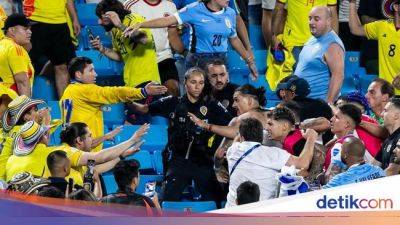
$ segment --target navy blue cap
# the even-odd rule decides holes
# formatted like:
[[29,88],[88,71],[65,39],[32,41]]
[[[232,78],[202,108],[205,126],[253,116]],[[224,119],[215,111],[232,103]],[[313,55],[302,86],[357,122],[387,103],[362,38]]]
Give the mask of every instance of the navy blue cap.
[[279,91],[282,90],[289,90],[295,93],[295,95],[301,97],[305,97],[309,95],[311,91],[310,87],[308,83],[305,79],[301,78],[298,77],[293,75],[294,76],[287,77],[290,79],[286,79],[286,82],[279,83],[277,89],[277,94],[279,98]]

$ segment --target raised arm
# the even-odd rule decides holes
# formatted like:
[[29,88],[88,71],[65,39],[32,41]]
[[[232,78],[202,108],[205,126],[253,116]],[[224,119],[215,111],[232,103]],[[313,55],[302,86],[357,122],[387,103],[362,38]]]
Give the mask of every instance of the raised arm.
[[103,150],[99,152],[94,152],[86,153],[82,154],[82,155],[79,160],[78,165],[87,165],[87,160],[91,159],[95,160],[96,164],[101,164],[112,160],[119,157],[120,156],[125,157],[127,153],[129,153],[133,154],[133,152],[126,152],[126,150],[135,144],[140,145],[140,141],[142,137],[146,133],[149,128],[149,124],[144,124],[126,141],[118,145]]
[[365,30],[364,29],[361,23],[357,13],[356,3],[355,0],[349,0],[349,22],[350,31],[353,35],[362,36],[366,36]]
[[288,166],[294,165],[297,169],[301,169],[308,170],[309,167],[313,157],[315,143],[317,139],[318,135],[319,134],[315,131],[311,129],[307,129],[305,133],[303,133],[303,137],[306,138],[306,142],[304,148],[299,157],[294,156],[290,156],[290,157],[286,164]]

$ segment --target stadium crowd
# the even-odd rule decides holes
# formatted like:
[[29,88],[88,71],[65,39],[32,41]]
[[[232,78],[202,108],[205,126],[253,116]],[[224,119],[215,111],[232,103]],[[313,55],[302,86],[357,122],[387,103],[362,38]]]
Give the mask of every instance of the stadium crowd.
[[[262,30],[267,54],[265,71],[259,71],[250,41],[248,0],[85,0],[2,0],[0,7],[0,114],[1,118],[0,151],[0,187],[7,190],[48,197],[144,206],[160,213],[162,202],[199,201],[214,201],[218,207],[230,207],[302,192],[305,183],[308,191],[367,181],[400,173],[400,95],[400,53],[400,0],[263,0],[256,5],[262,14]],[[167,122],[167,144],[162,149],[162,181],[146,182],[144,194],[138,191],[144,171],[139,160],[133,158],[141,149],[151,126],[150,117],[163,116]],[[361,64],[368,73],[377,75],[365,91],[355,88],[344,93],[346,54],[348,50],[361,52]],[[124,102],[126,114],[125,124],[141,125],[124,141],[107,146],[103,143],[117,137],[125,127],[105,128],[102,106]],[[60,118],[52,118],[45,99],[35,99],[34,86],[37,76],[53,75],[61,113]],[[103,58],[123,62],[122,81],[117,85],[99,84],[95,64]],[[266,79],[268,87],[256,87],[248,82],[233,84],[228,64],[231,51],[237,53],[245,64],[241,72],[251,80]],[[97,17],[99,27],[104,28],[99,36],[80,24],[80,12],[75,9],[78,4],[96,4],[93,16]],[[78,48],[86,39],[81,37],[86,35],[88,48],[98,52],[98,57],[77,56]],[[113,173],[118,190],[111,194],[103,175]],[[279,101],[267,109],[267,90],[273,91]],[[50,137],[56,135],[61,144],[50,143]],[[287,180],[292,180],[291,189],[287,189]],[[111,44],[103,38],[111,36]],[[39,87],[39,92],[48,87]]]

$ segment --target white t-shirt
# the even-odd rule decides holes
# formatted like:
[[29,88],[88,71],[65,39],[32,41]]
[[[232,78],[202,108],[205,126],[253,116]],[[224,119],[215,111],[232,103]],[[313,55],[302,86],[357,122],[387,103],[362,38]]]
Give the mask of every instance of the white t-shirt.
[[[131,12],[139,14],[145,17],[146,21],[167,16],[172,15],[177,12],[176,7],[174,3],[167,0],[159,0],[159,2],[155,4],[152,4],[145,0],[126,0],[124,4],[125,9],[132,11]],[[168,37],[168,28],[155,28],[151,30],[155,43],[156,50],[157,56],[157,62],[160,62],[166,59],[173,57]]]
[[[240,184],[246,181],[250,181],[258,184],[260,191],[260,201],[273,198],[276,194],[278,184],[275,178],[276,174],[280,172],[281,168],[286,164],[291,155],[289,153],[282,149],[274,147],[261,146],[255,149],[240,162],[230,178],[229,185],[229,192],[227,196],[227,202],[225,207],[231,207],[236,205],[236,201],[237,195],[236,190]],[[227,151],[228,168],[230,172],[233,166],[236,162],[245,152],[258,143],[254,142],[235,142]]]

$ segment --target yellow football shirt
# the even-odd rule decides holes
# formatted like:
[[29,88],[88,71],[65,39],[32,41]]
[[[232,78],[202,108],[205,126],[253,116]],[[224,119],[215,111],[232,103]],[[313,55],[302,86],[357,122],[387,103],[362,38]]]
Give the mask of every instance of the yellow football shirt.
[[[72,83],[67,86],[60,101],[60,106],[63,113],[63,120],[66,121],[65,117],[66,113],[62,106],[62,102],[68,98],[72,103],[71,117],[69,122],[81,122],[86,123],[91,131],[94,139],[104,135],[103,118],[103,113],[101,109],[102,106],[108,104],[112,104],[137,100],[144,98],[140,89],[128,87],[102,87],[92,84]],[[102,149],[102,145],[100,145],[93,151],[98,151]]]
[[[70,177],[74,180],[74,184],[77,184],[81,186],[83,185],[83,175],[80,171],[82,166],[78,166],[79,160],[83,153],[84,152],[80,150],[70,146],[66,144],[61,144],[63,145],[57,146],[49,147],[51,152],[53,151],[60,150],[66,152],[68,158],[69,158],[71,165],[70,174],[66,178],[67,181]],[[46,178],[51,176],[49,169],[48,170],[47,166],[43,176],[44,177]]]
[[1,40],[4,36],[4,34],[2,28],[4,27],[4,23],[7,17],[6,13],[0,4],[0,38]]
[[311,37],[311,34],[309,26],[309,13],[313,7],[317,6],[321,6],[336,5],[338,0],[277,0],[282,3],[287,4],[287,17],[284,29],[283,38],[284,45],[288,47],[299,46],[303,46],[306,41]]
[[[392,83],[395,76],[400,73],[400,30],[396,30],[393,21],[389,20],[380,20],[364,25],[364,29],[368,39],[378,40],[379,64],[379,77]],[[400,94],[400,90],[396,89],[395,91],[397,95]]]
[[33,175],[42,177],[43,176],[47,166],[47,155],[51,152],[49,148],[45,145],[40,143],[35,146],[33,151],[29,155],[21,156],[11,155],[8,160],[6,166],[6,181],[10,181],[13,176],[19,173],[26,172],[32,173]]
[[15,126],[7,133],[5,133],[3,129],[1,132],[2,132],[2,138],[1,142],[2,148],[0,155],[0,179],[5,180],[6,178],[6,165],[8,160],[13,153],[12,146],[13,139],[15,138],[19,131],[21,127],[22,126]]
[[11,38],[5,37],[0,40],[0,76],[3,85],[12,89],[18,93],[17,85],[14,80],[14,75],[18,73],[25,72],[28,76],[30,80],[32,87],[33,83],[34,73],[34,69],[29,56],[26,50],[21,46],[16,43]]
[[34,21],[45,23],[54,24],[62,24],[67,22],[66,9],[67,0],[23,0],[23,7],[25,15],[30,19]]
[[[144,82],[151,81],[155,81],[160,82],[160,78],[158,69],[157,60],[154,41],[150,29],[139,29],[147,34],[148,41],[146,45],[131,43],[130,39],[123,37],[121,29],[116,28],[112,28],[112,41],[113,49],[121,55],[124,62],[124,81],[126,86],[135,87],[140,84]],[[141,22],[145,21],[144,17],[133,13],[128,15],[124,18],[123,23],[126,26],[131,26]]]

